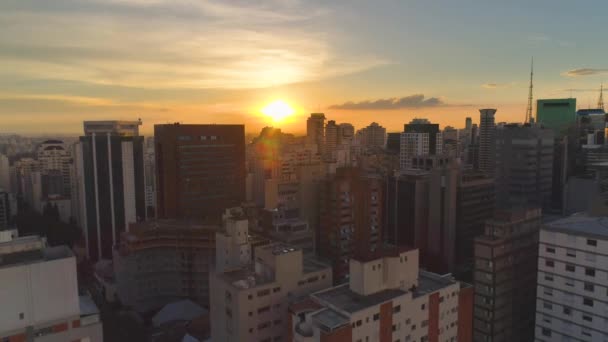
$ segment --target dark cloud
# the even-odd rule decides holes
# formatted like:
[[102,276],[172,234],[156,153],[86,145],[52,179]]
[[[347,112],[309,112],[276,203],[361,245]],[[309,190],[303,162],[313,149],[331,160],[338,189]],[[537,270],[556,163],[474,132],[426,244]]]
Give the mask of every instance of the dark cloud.
[[407,108],[419,108],[443,106],[448,106],[441,99],[434,97],[427,98],[422,94],[417,94],[398,98],[390,98],[374,100],[368,100],[359,102],[349,101],[342,104],[337,104],[329,106],[329,109],[363,110],[385,110]]
[[569,70],[563,73],[562,75],[570,77],[586,76],[599,75],[608,73],[608,69],[586,68],[578,68],[580,69],[575,69]]

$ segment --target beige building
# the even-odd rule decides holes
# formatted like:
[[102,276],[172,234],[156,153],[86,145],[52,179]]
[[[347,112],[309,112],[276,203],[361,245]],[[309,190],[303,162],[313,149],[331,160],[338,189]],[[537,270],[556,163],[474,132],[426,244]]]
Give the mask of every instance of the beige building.
[[330,286],[332,282],[331,268],[310,258],[304,258],[301,250],[282,243],[277,243],[256,247],[252,254],[247,225],[247,220],[239,210],[231,209],[225,214],[223,220],[225,231],[216,233],[216,270],[210,275],[210,304],[212,340],[229,342],[246,341],[288,341],[287,337],[290,330],[287,319],[288,299],[308,294]]
[[366,341],[401,341],[471,341],[473,287],[457,282],[450,275],[443,276],[418,270],[418,249],[409,250],[390,248],[378,252],[366,258],[351,258],[350,263],[350,282],[317,292],[291,305],[289,318],[291,327],[290,340],[297,342]]

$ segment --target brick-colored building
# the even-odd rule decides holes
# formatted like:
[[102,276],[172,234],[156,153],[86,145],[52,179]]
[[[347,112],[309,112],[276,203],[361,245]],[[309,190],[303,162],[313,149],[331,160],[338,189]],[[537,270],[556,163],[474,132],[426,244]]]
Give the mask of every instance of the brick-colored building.
[[158,218],[194,218],[218,221],[224,209],[240,205],[245,199],[245,142],[244,125],[186,125],[177,123],[173,124],[154,125],[157,184],[157,214]]
[[377,341],[381,342],[408,341],[472,341],[472,311],[473,289],[468,285],[456,281],[449,277],[418,270],[418,250],[390,248],[369,255],[365,258],[356,257],[350,260],[350,282],[317,292],[304,299],[293,303],[289,310],[292,330],[289,341],[297,342],[334,341]]

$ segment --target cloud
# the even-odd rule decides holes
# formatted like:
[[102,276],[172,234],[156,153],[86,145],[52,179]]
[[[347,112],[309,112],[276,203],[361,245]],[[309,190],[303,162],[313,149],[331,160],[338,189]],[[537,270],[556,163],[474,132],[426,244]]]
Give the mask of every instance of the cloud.
[[514,86],[516,84],[513,82],[509,83],[486,83],[481,85],[482,88],[488,89],[507,88]]
[[573,69],[565,72],[561,74],[564,76],[570,77],[589,76],[608,74],[608,69],[602,68],[577,68],[579,69]]
[[347,54],[339,48],[330,32],[325,31],[321,24],[328,14],[329,10],[293,0],[264,0],[253,2],[242,0],[223,1],[201,0],[56,0],[52,2],[31,0],[0,0],[0,47],[0,74],[18,72],[21,77],[32,78],[85,81],[91,83],[131,87],[164,89],[185,88],[210,89],[242,89],[263,88],[318,80],[355,73],[386,64],[386,60],[373,54]]
[[349,101],[342,104],[330,105],[328,109],[364,110],[385,110],[407,108],[422,108],[429,107],[448,106],[440,98],[432,97],[425,99],[424,95],[420,94],[416,94],[399,98],[390,98],[374,100],[369,100],[358,102]]

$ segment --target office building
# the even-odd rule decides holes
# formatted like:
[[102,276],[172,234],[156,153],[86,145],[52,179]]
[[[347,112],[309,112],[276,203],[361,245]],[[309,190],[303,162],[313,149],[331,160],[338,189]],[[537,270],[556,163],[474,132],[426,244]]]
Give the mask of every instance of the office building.
[[606,324],[608,317],[608,304],[606,300],[608,285],[608,221],[605,216],[596,217],[585,214],[576,214],[569,217],[550,222],[544,225],[540,232],[538,267],[538,291],[536,305],[536,324],[535,335],[536,341],[604,341],[608,339]]
[[391,133],[387,133],[387,135],[386,150],[393,153],[398,154],[399,154],[400,150],[401,141],[401,132],[389,132]]
[[357,131],[357,139],[362,146],[368,148],[385,148],[386,133],[386,129],[377,123],[373,121],[370,125]]
[[118,244],[122,232],[126,231],[130,223],[137,222],[146,219],[145,202],[145,187],[143,153],[143,137],[138,135],[140,121],[84,121],[85,135],[80,137],[75,147],[75,156],[78,179],[78,198],[80,205],[79,209],[88,257],[93,260],[112,259],[112,247]]
[[325,139],[324,135],[325,119],[325,115],[322,113],[311,113],[309,118],[307,120],[307,124],[306,139],[308,144],[316,144],[319,151],[323,151],[323,147]]
[[219,229],[219,225],[206,225],[189,221],[169,219],[157,219],[131,225],[129,231],[122,233],[120,244],[114,250],[113,266],[118,298],[122,304],[130,307],[139,312],[149,312],[180,299],[189,299],[206,308],[209,304],[209,274],[215,255],[215,234]]
[[348,279],[348,260],[355,254],[365,254],[378,248],[383,240],[382,232],[383,222],[383,192],[384,186],[381,177],[367,174],[357,168],[338,168],[333,176],[325,180],[322,184],[319,204],[320,222],[317,237],[317,246],[319,255],[331,261],[334,281],[339,283]]
[[348,283],[316,292],[307,297],[291,304],[288,317],[291,328],[290,341],[338,341],[342,342],[377,341],[472,341],[472,312],[473,290],[470,286],[456,281],[448,275],[443,276],[420,270],[418,266],[418,251],[414,249],[393,249],[380,251],[366,257],[354,257],[348,262],[351,276]]
[[442,134],[439,130],[439,125],[430,123],[427,119],[414,119],[408,124],[404,125],[404,131],[401,135],[400,142],[400,169],[405,170],[415,168],[412,162],[412,158],[440,155],[443,153],[443,138]]
[[355,130],[353,125],[349,123],[342,123],[338,125],[338,144],[341,145],[350,146],[353,142],[355,135]]
[[212,340],[229,342],[252,341],[289,341],[288,335],[291,330],[288,319],[288,311],[289,299],[300,297],[330,286],[332,282],[331,269],[311,258],[304,258],[301,250],[281,243],[274,243],[258,247],[253,250],[256,258],[252,259],[251,245],[248,240],[247,220],[239,210],[228,210],[224,216],[224,230],[216,234],[216,267],[210,278],[210,305]]
[[495,186],[494,179],[479,171],[473,170],[462,170],[459,175],[457,188],[456,211],[455,256],[455,265],[452,271],[459,279],[471,282],[473,278],[474,258],[474,239],[478,236],[484,233],[485,222],[493,217],[495,206]]
[[12,208],[17,204],[13,203],[11,195],[7,192],[0,189],[0,231],[10,229],[13,225],[13,217],[16,212],[16,208]]
[[525,207],[497,211],[494,218],[486,223],[484,235],[475,238],[475,274],[474,278],[475,294],[474,341],[532,341],[534,334],[534,316],[536,292],[536,281],[538,250],[538,239],[541,222],[541,209]]
[[[65,198],[70,198],[71,194],[71,171],[73,160],[70,150],[66,148],[65,144],[59,140],[46,140],[39,145],[37,153],[37,158],[40,164],[40,169],[44,176],[48,179],[46,182],[48,190],[42,191],[48,195],[59,195]],[[55,178],[58,184],[54,185]]]
[[80,341],[103,342],[103,337],[99,311],[89,296],[79,296],[76,271],[76,260],[70,249],[65,246],[47,247],[44,239],[37,236],[30,236],[18,238],[2,235],[4,240],[0,240],[0,279],[2,279],[2,289],[0,293],[0,341],[28,341],[43,342],[66,341]]
[[4,154],[0,154],[0,189],[1,189],[7,192],[11,192],[10,170],[9,161],[8,157]]
[[494,116],[496,112],[496,109],[480,109],[479,141],[478,164],[480,170],[490,175],[493,175],[495,171],[495,157],[496,140],[495,133],[496,129]]
[[227,208],[237,206],[245,201],[245,142],[244,125],[186,125],[174,124],[154,125],[155,147],[157,178],[157,218],[189,218],[219,221],[222,212]]
[[331,158],[334,153],[335,153],[336,149],[339,144],[339,127],[334,120],[329,120],[325,128],[325,144],[324,142],[325,152],[326,156]]
[[562,136],[569,126],[576,123],[576,98],[567,98],[565,99],[541,99],[537,100],[537,107],[536,122],[547,128],[552,129],[554,132],[555,136]]
[[546,208],[551,207],[551,202],[553,175],[554,135],[551,130],[533,126],[522,126],[515,124],[501,126],[496,132],[496,170],[495,174],[497,203],[501,206],[508,206],[513,203],[525,203]]

